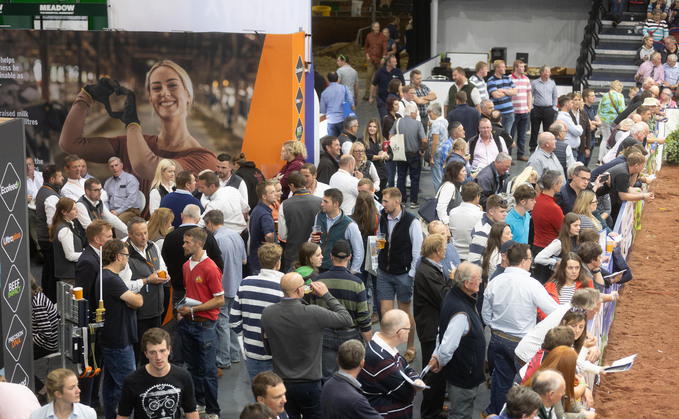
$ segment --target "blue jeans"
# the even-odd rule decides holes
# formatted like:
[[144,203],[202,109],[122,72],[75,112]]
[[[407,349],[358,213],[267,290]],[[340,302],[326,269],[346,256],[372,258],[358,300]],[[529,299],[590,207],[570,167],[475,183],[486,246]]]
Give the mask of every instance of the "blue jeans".
[[360,333],[357,327],[351,330],[343,329],[325,329],[323,332],[322,367],[323,376],[322,381],[324,383],[330,379],[338,369],[337,358],[339,346],[348,340],[355,339],[361,340]]
[[611,0],[610,11],[611,9],[612,14],[617,15],[622,16],[626,2],[628,0]]
[[487,356],[490,370],[492,368],[490,404],[485,409],[485,414],[499,414],[506,400],[506,395],[512,385],[515,376],[519,369],[514,352],[519,343],[501,337],[494,333],[491,333],[491,339],[489,344]]
[[244,356],[246,369],[248,373],[251,382],[257,374],[261,372],[268,371],[272,371],[272,360],[260,360],[252,359],[246,355]]
[[377,97],[376,100],[376,105],[378,110],[380,121],[382,121],[387,113],[386,105],[386,101],[381,99],[382,98]]
[[295,382],[285,381],[287,403],[285,405],[285,411],[290,419],[300,419],[302,414],[305,419],[321,419],[321,380],[317,381],[303,382]]
[[420,175],[421,173],[421,155],[417,152],[406,152],[406,161],[402,162],[401,161],[397,162],[398,175],[397,184],[402,196],[402,202],[406,202],[407,193],[406,192],[406,178],[409,173],[411,184],[410,189],[410,202],[417,203],[418,199]]
[[238,341],[238,335],[231,330],[229,326],[229,312],[235,298],[226,298],[226,304],[220,308],[218,319],[216,326],[217,341],[216,364],[219,367],[227,367],[231,365],[231,362],[238,362],[240,358],[240,349]]
[[218,402],[218,386],[216,360],[216,332],[215,321],[207,320],[201,323],[184,318],[179,323],[179,333],[183,342],[184,358],[188,370],[192,377],[194,382],[196,402],[201,405],[205,405],[207,414],[220,414],[220,408]]
[[327,131],[328,135],[334,136],[338,136],[342,133],[343,127],[343,121],[340,122],[332,124],[328,122],[327,127]]
[[511,129],[511,137],[515,140],[517,147],[517,157],[523,156],[525,151],[524,147],[525,143],[525,135],[527,131],[530,120],[530,113],[524,113],[522,114],[515,114],[515,119],[513,125]]
[[121,396],[123,382],[126,377],[136,369],[134,350],[131,344],[124,348],[113,348],[101,347],[102,352],[105,364],[102,391],[102,395],[106,419],[116,419],[116,414],[117,406]]
[[512,128],[514,123],[515,117],[515,115],[513,111],[510,112],[506,114],[503,113],[501,116],[501,123],[504,128],[510,132]]
[[395,185],[396,172],[397,170],[396,166],[396,162],[390,160],[386,162],[386,166],[388,171],[388,186],[390,187],[394,187]]
[[440,157],[437,153],[434,157],[434,163],[431,167],[431,175],[435,192],[437,191],[442,181],[443,170],[441,166],[439,166]]

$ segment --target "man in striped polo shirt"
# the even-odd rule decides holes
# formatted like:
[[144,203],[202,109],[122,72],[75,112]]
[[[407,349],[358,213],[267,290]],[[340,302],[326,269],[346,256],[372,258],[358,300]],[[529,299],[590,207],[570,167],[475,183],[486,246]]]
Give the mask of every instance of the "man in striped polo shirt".
[[515,60],[512,73],[510,79],[516,87],[517,91],[516,96],[511,97],[515,119],[512,127],[506,127],[510,132],[517,146],[517,159],[521,161],[528,161],[528,158],[524,156],[525,135],[527,131],[530,119],[530,113],[532,105],[532,90],[531,83],[528,77],[524,74],[526,65],[522,60]]
[[[350,327],[342,329],[325,329],[323,333],[323,349],[322,358],[323,382],[329,380],[338,369],[337,358],[339,346],[346,341],[362,337],[366,344],[372,339],[372,324],[370,312],[368,306],[365,287],[361,279],[351,273],[348,267],[351,256],[351,246],[347,240],[339,240],[333,243],[331,252],[332,268],[318,276],[318,281],[322,282],[327,286],[328,290],[346,309],[353,318],[353,323]],[[328,309],[325,299],[312,297],[312,303]]]
[[283,273],[279,271],[282,253],[282,249],[279,245],[272,243],[266,243],[259,248],[257,254],[261,267],[259,274],[247,277],[241,282],[229,314],[230,326],[233,331],[237,333],[243,332],[243,339],[245,354],[245,363],[251,382],[258,373],[264,371],[272,371],[272,357],[266,353],[264,348],[261,329],[261,314],[265,308],[280,301],[283,295],[280,285],[280,281]]
[[514,111],[511,97],[518,94],[516,87],[510,78],[505,75],[506,65],[503,60],[495,60],[493,64],[494,68],[494,74],[487,80],[487,88],[490,98],[494,104],[494,108],[502,113],[502,125],[507,128],[512,128],[514,120]]

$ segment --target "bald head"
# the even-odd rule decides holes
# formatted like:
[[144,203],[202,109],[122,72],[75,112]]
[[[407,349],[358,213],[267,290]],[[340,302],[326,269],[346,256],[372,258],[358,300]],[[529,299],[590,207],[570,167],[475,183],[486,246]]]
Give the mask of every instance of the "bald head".
[[298,298],[297,291],[300,287],[304,285],[304,281],[301,275],[295,272],[290,272],[292,273],[285,274],[281,279],[280,285],[285,297],[294,298]]
[[565,391],[565,381],[561,373],[555,370],[550,369],[546,369],[541,371],[536,372],[532,383],[531,388],[541,397],[543,404],[546,408],[550,408],[555,404],[560,401]]
[[409,321],[408,314],[401,310],[397,309],[393,309],[388,311],[383,315],[381,323],[381,332],[386,335],[390,335],[395,334],[398,329],[405,327],[409,327]]
[[351,172],[353,172],[355,165],[355,160],[353,156],[346,154],[340,157],[339,163],[339,167],[344,170]]
[[556,138],[553,133],[546,131],[548,132],[543,132],[538,135],[538,146],[542,149],[546,151],[547,153],[551,153],[555,149],[556,145]]

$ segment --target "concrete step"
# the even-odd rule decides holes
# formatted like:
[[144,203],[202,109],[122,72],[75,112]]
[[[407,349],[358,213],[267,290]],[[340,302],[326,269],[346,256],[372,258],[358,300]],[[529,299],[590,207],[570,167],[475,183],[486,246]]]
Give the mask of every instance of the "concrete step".
[[[623,21],[618,24],[617,23],[617,28],[627,28],[631,29],[635,27],[640,22],[638,21]],[[602,20],[602,28],[614,28],[612,20]]]
[[[587,80],[588,84],[590,88],[601,88],[610,89],[610,83],[614,80]],[[636,82],[632,81],[621,81],[623,87],[627,88],[629,87],[636,86]]]
[[596,48],[594,53],[598,56],[622,57],[634,58],[637,50],[631,49],[632,50],[616,49],[600,48]]
[[638,67],[634,65],[609,64],[601,63],[593,63],[592,66],[592,70],[603,70],[609,72],[623,72],[627,73],[631,72],[633,73],[637,71]]
[[600,34],[599,37],[600,42],[605,41],[620,43],[628,43],[641,45],[642,40],[642,36],[635,34],[618,34],[614,35],[610,34]]

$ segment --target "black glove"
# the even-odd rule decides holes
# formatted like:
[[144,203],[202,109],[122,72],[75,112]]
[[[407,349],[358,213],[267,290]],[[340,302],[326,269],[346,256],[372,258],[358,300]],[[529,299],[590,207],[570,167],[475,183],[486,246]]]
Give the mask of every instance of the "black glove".
[[117,93],[117,90],[121,88],[117,81],[105,77],[100,79],[97,84],[86,85],[82,90],[88,93],[93,100],[103,103],[109,115],[114,118],[121,118],[121,113],[112,111],[110,103],[110,95]]
[[120,86],[116,89],[116,93],[120,95],[125,95],[127,98],[125,102],[124,107],[122,114],[120,118],[124,123],[126,127],[132,123],[140,124],[136,108],[136,96],[134,92],[126,88]]

